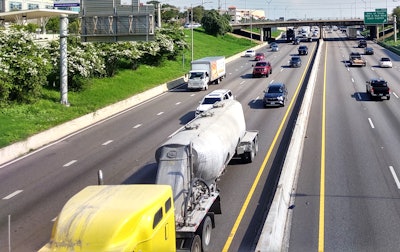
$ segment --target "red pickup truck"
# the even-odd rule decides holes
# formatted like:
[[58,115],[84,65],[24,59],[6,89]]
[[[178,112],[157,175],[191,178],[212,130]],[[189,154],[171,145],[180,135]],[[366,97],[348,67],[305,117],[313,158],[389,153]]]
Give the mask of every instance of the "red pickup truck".
[[270,73],[271,75],[272,73],[272,67],[270,63],[271,62],[264,61],[260,61],[253,65],[253,69],[252,76],[255,77],[264,77],[262,76],[268,77]]

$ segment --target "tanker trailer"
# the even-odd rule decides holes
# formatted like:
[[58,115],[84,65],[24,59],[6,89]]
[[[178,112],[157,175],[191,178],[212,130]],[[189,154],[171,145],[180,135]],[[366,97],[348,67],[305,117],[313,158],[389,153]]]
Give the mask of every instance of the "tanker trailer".
[[183,127],[158,148],[155,155],[158,165],[156,183],[169,185],[172,187],[175,209],[177,249],[184,249],[191,244],[196,235],[200,236],[203,251],[208,251],[211,235],[211,227],[204,228],[205,219],[210,222],[209,226],[215,227],[214,214],[221,214],[219,193],[216,183],[217,179],[222,175],[226,167],[233,157],[239,157],[246,162],[252,162],[258,150],[258,131],[247,131],[242,106],[237,100],[224,100],[214,104],[210,110],[204,112]]

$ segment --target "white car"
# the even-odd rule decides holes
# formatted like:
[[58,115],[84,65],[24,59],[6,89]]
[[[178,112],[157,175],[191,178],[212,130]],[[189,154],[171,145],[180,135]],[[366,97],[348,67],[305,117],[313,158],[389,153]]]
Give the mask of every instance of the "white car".
[[244,55],[246,57],[255,57],[256,53],[255,50],[254,50],[250,49],[252,50],[247,50]]
[[231,90],[227,89],[217,89],[206,95],[202,100],[196,110],[195,114],[196,116],[212,108],[214,103],[224,100],[229,99],[234,99]]
[[392,66],[392,60],[391,62],[390,58],[384,57],[380,59],[380,67],[385,68],[392,68],[393,64]]

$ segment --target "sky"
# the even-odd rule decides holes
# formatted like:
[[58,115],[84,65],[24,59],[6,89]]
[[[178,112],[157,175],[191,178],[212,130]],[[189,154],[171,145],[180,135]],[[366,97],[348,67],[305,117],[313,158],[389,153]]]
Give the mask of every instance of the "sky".
[[245,9],[264,10],[266,16],[272,19],[277,19],[280,17],[285,17],[285,19],[295,18],[298,19],[306,19],[310,18],[317,19],[327,19],[350,18],[356,17],[360,18],[364,18],[364,11],[371,12],[378,8],[387,8],[387,13],[390,14],[395,7],[400,6],[400,0],[157,0],[163,4],[169,4],[177,7],[184,11],[187,7],[203,5],[205,9],[218,9],[218,5],[223,9],[233,6],[239,9]]

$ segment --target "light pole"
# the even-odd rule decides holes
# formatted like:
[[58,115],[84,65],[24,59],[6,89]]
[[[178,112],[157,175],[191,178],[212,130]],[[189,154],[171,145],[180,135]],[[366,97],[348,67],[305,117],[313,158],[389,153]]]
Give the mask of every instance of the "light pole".
[[268,13],[267,11],[268,17],[267,21],[268,20],[272,20],[270,18],[270,11],[269,13],[270,9],[270,4],[272,0],[267,0],[268,8]]
[[[191,4],[191,9],[190,7],[191,15],[190,19],[191,33],[191,61],[195,60],[194,59],[194,44],[193,27],[193,4]],[[202,1],[201,5],[204,9],[203,5],[207,3],[213,3],[211,2],[206,2],[203,0]]]
[[395,15],[393,15],[394,27],[394,40],[396,44],[397,41],[397,16]]

